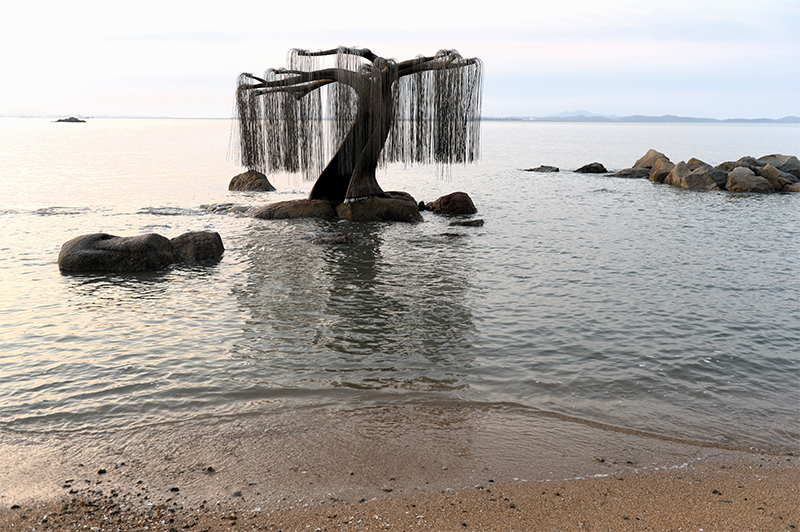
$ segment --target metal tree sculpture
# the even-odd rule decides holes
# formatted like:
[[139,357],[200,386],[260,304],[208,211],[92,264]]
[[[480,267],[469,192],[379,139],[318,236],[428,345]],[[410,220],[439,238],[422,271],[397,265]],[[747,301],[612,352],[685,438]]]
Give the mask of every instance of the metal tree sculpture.
[[[451,164],[472,162],[478,157],[482,79],[482,63],[478,58],[464,59],[455,50],[444,50],[431,57],[419,57],[399,63],[379,57],[367,49],[342,48],[313,52],[295,49],[288,53],[288,69],[268,69],[262,78],[245,72],[239,76],[236,102],[239,125],[241,165],[265,173],[276,170],[302,173],[308,178],[318,176],[309,198],[340,202],[378,196],[383,193],[375,177],[377,166],[391,162]],[[321,69],[324,56],[335,56],[335,66]]]

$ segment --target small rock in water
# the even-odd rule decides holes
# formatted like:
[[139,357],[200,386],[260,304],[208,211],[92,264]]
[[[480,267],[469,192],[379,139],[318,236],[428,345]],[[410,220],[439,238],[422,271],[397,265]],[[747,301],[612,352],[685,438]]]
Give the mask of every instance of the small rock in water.
[[543,165],[538,167],[526,169],[525,171],[529,172],[550,173],[554,173],[559,172],[559,168],[554,166]]
[[475,219],[477,220],[455,221],[449,223],[449,226],[461,226],[476,227],[480,227],[484,225],[484,219]]
[[312,241],[313,244],[322,245],[335,245],[354,244],[356,241],[355,237],[353,233],[349,233],[347,234],[343,234],[337,235],[333,237],[319,238]]

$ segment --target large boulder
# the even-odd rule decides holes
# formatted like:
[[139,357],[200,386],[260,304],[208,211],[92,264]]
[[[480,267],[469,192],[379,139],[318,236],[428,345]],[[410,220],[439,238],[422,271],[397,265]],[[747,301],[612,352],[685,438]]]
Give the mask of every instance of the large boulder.
[[219,234],[210,232],[185,233],[171,240],[160,235],[152,233],[129,237],[122,237],[101,233],[97,233],[79,236],[70,240],[63,244],[58,259],[58,265],[61,270],[67,272],[137,272],[157,270],[164,268],[175,262],[189,262],[205,260],[219,260],[224,250]]
[[379,197],[374,197],[343,203],[336,206],[336,214],[340,218],[356,222],[383,221],[390,221],[415,223],[423,221],[416,201],[411,195],[404,192],[387,192]]
[[455,192],[441,197],[427,205],[426,208],[437,214],[452,215],[464,215],[477,213],[477,210],[472,200],[468,194],[464,192]]
[[575,170],[576,173],[591,173],[595,174],[604,173],[608,173],[608,170],[604,166],[604,165],[598,162],[594,162],[583,166]]
[[224,253],[224,247],[220,236],[217,232],[202,231],[197,232],[188,232],[174,238],[170,239],[173,255],[173,260],[178,263],[195,262],[210,260],[219,261]]
[[737,192],[747,192],[770,193],[776,191],[771,183],[763,177],[757,176],[751,169],[741,166],[728,173],[727,190]]
[[273,203],[250,211],[250,216],[262,219],[284,219],[307,218],[335,219],[337,216],[333,206],[329,201],[319,200],[299,199],[301,200],[291,200]]
[[145,234],[132,237],[122,237],[101,233],[94,233],[74,238],[63,244],[58,259],[59,270],[70,272],[89,272],[93,271],[112,272],[137,272],[162,269],[173,262],[172,247],[169,239],[154,233]]
[[277,189],[271,184],[263,173],[253,170],[248,171],[234,176],[229,184],[229,190],[238,191],[273,191]]
[[764,165],[768,164],[781,171],[791,174],[800,179],[800,160],[795,156],[790,156],[778,154],[774,154],[761,157],[756,160]]
[[645,169],[649,170],[654,166],[657,161],[662,159],[668,162],[670,161],[668,157],[662,153],[657,151],[653,149],[649,149],[647,153],[642,157],[634,163],[633,168],[640,169]]
[[653,165],[649,173],[649,179],[655,183],[663,183],[666,178],[675,166],[675,165],[667,159],[659,159]]

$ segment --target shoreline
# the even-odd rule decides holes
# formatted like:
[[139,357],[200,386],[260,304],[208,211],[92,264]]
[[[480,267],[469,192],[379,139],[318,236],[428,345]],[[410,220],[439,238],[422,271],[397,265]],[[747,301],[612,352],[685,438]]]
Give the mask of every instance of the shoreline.
[[426,406],[375,406],[345,410],[318,409],[217,418],[91,435],[42,436],[39,442],[0,442],[0,530],[61,530],[97,527],[101,530],[220,530],[376,530],[527,530],[587,530],[694,529],[715,530],[797,530],[800,525],[800,457],[795,454],[767,454],[661,439],[545,416],[533,416],[515,411]]

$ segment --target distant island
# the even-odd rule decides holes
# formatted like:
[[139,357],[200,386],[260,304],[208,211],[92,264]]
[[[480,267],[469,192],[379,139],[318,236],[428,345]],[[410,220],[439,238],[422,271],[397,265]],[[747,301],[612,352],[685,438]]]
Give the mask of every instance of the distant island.
[[722,119],[687,117],[672,115],[655,116],[635,115],[622,117],[613,115],[601,115],[584,111],[575,111],[571,112],[565,112],[554,115],[542,117],[482,117],[483,120],[516,121],[555,122],[630,122],[683,123],[766,123],[789,124],[800,124],[800,117],[794,116],[788,116],[778,119],[763,118],[753,119],[736,118],[730,119]]
[[55,122],[79,123],[84,123],[87,121],[74,117],[70,117],[68,118],[64,118],[56,120]]

